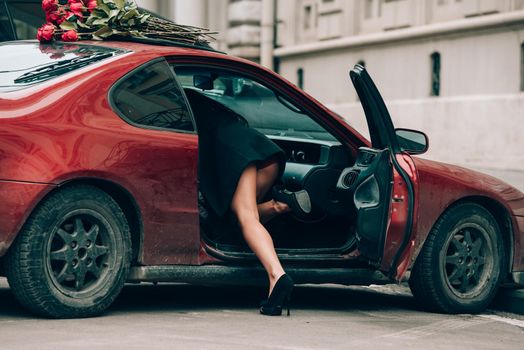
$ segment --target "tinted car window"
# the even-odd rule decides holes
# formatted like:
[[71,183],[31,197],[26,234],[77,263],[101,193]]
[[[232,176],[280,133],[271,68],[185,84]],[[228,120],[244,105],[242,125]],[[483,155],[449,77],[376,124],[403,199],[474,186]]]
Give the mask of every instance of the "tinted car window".
[[45,23],[45,14],[41,7],[41,3],[29,2],[8,2],[7,5],[12,18],[16,33],[18,39],[35,39],[36,37],[37,31],[40,26]]
[[55,43],[47,44],[40,44],[36,42],[9,42],[5,43],[0,43],[0,55],[2,63],[0,66],[0,90],[14,90],[45,81],[54,78],[109,57],[126,52],[124,50],[92,45],[78,44]]
[[11,25],[10,24],[5,5],[5,3],[1,2],[0,3],[0,41],[2,41],[13,40],[12,33]]
[[166,61],[159,61],[140,69],[127,77],[116,86],[112,92],[112,100],[114,105],[121,116],[128,121],[134,124],[157,128],[163,128],[187,131],[195,131],[190,113],[180,88],[176,81],[170,68]]

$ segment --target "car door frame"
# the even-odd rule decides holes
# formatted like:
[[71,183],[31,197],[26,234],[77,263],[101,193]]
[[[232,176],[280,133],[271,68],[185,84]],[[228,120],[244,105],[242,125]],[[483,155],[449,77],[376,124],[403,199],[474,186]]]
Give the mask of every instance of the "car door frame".
[[[242,61],[244,60],[228,57],[227,59],[209,56],[178,55],[166,58],[169,64],[197,66],[220,68],[240,73],[262,82],[276,91],[286,96],[290,101],[299,105],[317,122],[329,132],[333,134],[352,154],[353,158],[356,159],[358,147],[370,147],[371,143],[339,116],[324,106],[314,98],[274,72],[259,66]],[[408,215],[409,219],[405,226],[403,217],[398,218],[396,225],[390,225],[385,239],[386,245],[392,246],[397,244],[400,248],[394,252],[389,252],[386,259],[382,259],[376,267],[387,274],[390,278],[400,280],[405,271],[404,269],[399,275],[397,265],[405,266],[404,262],[410,258],[411,254],[402,254],[409,242],[409,236],[412,224],[413,215]],[[404,169],[409,165],[413,165],[409,160],[397,159],[401,153],[395,140],[389,141],[394,133],[393,124],[377,89],[371,81],[378,99],[383,106],[380,112],[376,112],[375,115],[385,114],[389,120],[388,127],[389,142],[395,142],[392,153],[396,156],[392,156],[394,167],[394,176],[406,182],[409,196],[413,195],[413,188],[410,178],[410,173]],[[401,204],[409,204],[409,212],[413,213],[414,200],[409,200]],[[391,243],[392,239],[398,241],[399,235],[402,240],[401,244]],[[207,259],[201,256],[201,263],[207,263]],[[214,257],[209,257],[209,262],[216,261]],[[392,192],[395,197],[397,193],[393,188]],[[390,235],[394,238],[389,239]]]
[[[301,107],[309,116],[330,133],[334,135],[348,151],[352,158],[356,159],[358,147],[369,146],[369,142],[346,122],[313,98],[274,72],[259,66],[244,63],[230,56],[226,59],[204,56],[178,56],[166,57],[168,63],[173,65],[176,71],[176,66],[187,66],[220,69],[236,73],[250,78],[261,83],[274,91],[283,95],[293,103]],[[230,252],[225,253],[207,244],[205,240],[201,240],[203,249],[212,253],[210,257],[201,257],[200,263],[211,263],[216,262],[216,258],[227,260],[237,260],[245,255],[245,253],[238,254]],[[325,254],[317,257],[313,254],[307,254],[298,259],[306,261],[319,260],[323,261],[327,258]],[[354,259],[354,255],[350,251],[342,250],[337,255],[341,260]],[[292,255],[288,256],[284,255],[280,258],[295,260]],[[333,253],[332,259],[336,256]]]

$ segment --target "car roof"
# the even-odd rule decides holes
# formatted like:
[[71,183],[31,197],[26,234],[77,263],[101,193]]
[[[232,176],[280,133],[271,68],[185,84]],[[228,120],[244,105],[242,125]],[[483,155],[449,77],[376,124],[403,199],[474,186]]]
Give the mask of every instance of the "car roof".
[[[239,57],[231,56],[221,52],[197,46],[189,45],[180,45],[177,43],[170,43],[170,45],[163,44],[155,44],[151,41],[143,42],[115,40],[103,40],[99,41],[93,40],[81,40],[73,43],[69,42],[55,41],[45,45],[49,47],[54,45],[61,46],[75,45],[80,46],[101,47],[120,51],[128,55],[113,55],[118,60],[117,56],[125,57],[131,55],[140,55],[140,61],[150,60],[159,57],[170,57],[182,56],[203,57],[219,59],[224,59],[228,61],[256,67],[263,70],[267,70],[272,76],[274,73],[251,61]],[[14,41],[0,42],[0,46],[15,46],[21,44],[29,44],[38,45],[38,40],[20,40]],[[14,91],[32,86],[40,85],[40,83],[32,83],[14,88],[15,87],[4,86],[1,90],[4,92]],[[82,71],[87,67],[80,67],[74,71]],[[8,71],[3,73],[9,73]]]

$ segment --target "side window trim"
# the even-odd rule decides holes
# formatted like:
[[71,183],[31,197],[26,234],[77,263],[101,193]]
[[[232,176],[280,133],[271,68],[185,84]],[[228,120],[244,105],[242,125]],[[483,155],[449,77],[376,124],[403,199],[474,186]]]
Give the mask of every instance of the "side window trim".
[[[120,78],[118,80],[108,91],[108,101],[112,110],[123,120],[127,123],[135,127],[143,129],[164,131],[188,134],[197,134],[197,130],[195,120],[186,96],[183,92],[183,88],[174,74],[169,62],[167,61],[165,57],[159,57],[137,67],[130,71]],[[192,131],[180,129],[160,127],[156,126],[141,124],[135,122],[128,118],[117,106],[114,99],[114,91],[118,89],[122,83],[134,74],[150,66],[163,61],[171,68],[169,69],[171,76],[176,85],[180,90],[189,112],[189,116],[193,127]]]

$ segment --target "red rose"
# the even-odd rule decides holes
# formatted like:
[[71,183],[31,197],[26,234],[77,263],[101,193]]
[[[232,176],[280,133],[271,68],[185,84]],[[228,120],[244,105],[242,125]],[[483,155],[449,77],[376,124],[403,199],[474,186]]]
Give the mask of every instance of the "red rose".
[[44,42],[51,41],[55,32],[56,27],[53,24],[47,23],[38,29],[37,35],[37,39],[41,42]]
[[73,41],[77,41],[78,39],[78,35],[76,31],[74,30],[67,30],[69,31],[64,32],[61,37],[62,41],[70,42]]
[[86,5],[90,13],[91,12],[97,7],[97,0],[89,0],[87,4]]
[[69,9],[78,17],[83,17],[83,12],[85,8],[83,2],[80,0],[69,0]]
[[55,11],[51,11],[46,13],[46,18],[47,22],[51,23],[58,26],[63,22],[65,21],[67,17],[66,15],[66,11],[61,7]]
[[42,8],[46,13],[51,11],[55,11],[58,7],[58,0],[42,0]]

